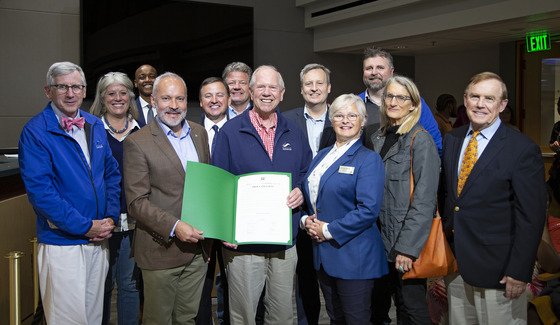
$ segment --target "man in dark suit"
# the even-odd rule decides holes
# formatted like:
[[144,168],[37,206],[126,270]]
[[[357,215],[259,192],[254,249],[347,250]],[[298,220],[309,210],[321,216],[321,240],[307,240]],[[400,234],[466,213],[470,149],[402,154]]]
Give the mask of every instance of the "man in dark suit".
[[136,99],[136,103],[139,114],[138,122],[141,127],[150,123],[153,118],[157,113],[154,107],[152,107],[150,96],[151,97],[154,81],[157,76],[157,71],[153,66],[145,64],[139,67],[135,73],[134,85],[138,90],[138,96]]
[[210,242],[204,239],[201,231],[180,220],[181,214],[186,164],[189,161],[208,163],[209,159],[208,141],[206,131],[200,125],[185,120],[187,105],[187,89],[182,77],[172,73],[166,73],[155,79],[151,101],[158,113],[152,122],[126,139],[124,143],[124,173],[128,179],[124,182],[129,212],[138,221],[134,241],[134,255],[137,265],[142,269],[145,301],[143,315],[143,324],[194,324],[194,319],[197,313],[205,275],[207,271],[206,254]]
[[[216,264],[218,260],[220,271],[216,276],[217,309],[216,312],[220,325],[225,325],[229,324],[229,307],[227,293],[227,283],[225,275],[224,264],[221,249],[221,244],[217,241],[215,241],[210,254],[210,260],[208,266],[208,271],[205,278],[203,291],[196,321],[196,325],[211,325],[213,324],[211,295],[214,283],[214,279]],[[216,139],[220,129],[229,119],[227,113],[229,97],[229,90],[223,79],[215,77],[209,77],[202,82],[199,92],[199,103],[204,112],[200,123],[206,130],[208,134],[208,143],[211,154],[216,143]]]
[[[283,113],[284,116],[297,123],[305,133],[314,157],[322,149],[333,144],[336,140],[336,135],[333,130],[328,114],[327,98],[331,90],[330,77],[330,70],[322,65],[314,63],[305,66],[300,73],[301,93],[305,103],[303,107],[296,108]],[[296,273],[296,302],[299,325],[318,324],[320,309],[319,291],[316,273],[313,266],[313,254],[311,240],[305,231],[299,231],[297,237],[297,247],[298,259]]]
[[450,324],[525,324],[527,320],[526,283],[530,282],[537,250],[545,220],[546,200],[544,167],[539,147],[526,136],[510,128],[500,121],[499,114],[508,103],[506,86],[498,75],[487,71],[474,76],[465,90],[464,101],[470,124],[453,130],[446,135],[443,146],[443,161],[446,200],[444,218],[446,234],[455,251],[459,273],[447,276]]
[[305,66],[300,73],[301,91],[302,96],[305,102],[305,106],[283,112],[284,116],[297,123],[305,133],[308,138],[311,149],[314,157],[318,151],[333,144],[336,139],[328,114],[328,110],[327,97],[331,90],[330,77],[330,70],[322,65],[313,63]]

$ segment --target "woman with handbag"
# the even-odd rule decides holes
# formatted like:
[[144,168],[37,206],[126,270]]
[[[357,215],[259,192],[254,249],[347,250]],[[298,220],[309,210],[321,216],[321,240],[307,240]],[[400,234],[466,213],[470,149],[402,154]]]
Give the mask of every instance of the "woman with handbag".
[[[398,324],[431,324],[426,297],[426,279],[401,279],[404,273],[411,270],[413,261],[418,258],[430,232],[436,206],[436,198],[440,167],[440,159],[434,141],[418,122],[421,110],[421,99],[417,87],[410,79],[398,75],[388,79],[380,108],[381,128],[371,138],[373,150],[379,153],[385,165],[386,173],[384,197],[379,219],[381,234],[389,263],[389,275],[383,278],[396,305]],[[411,190],[414,185],[413,194]]]
[[336,143],[332,146],[321,150],[311,163],[303,183],[303,190],[306,202],[306,215],[302,218],[300,226],[313,238],[313,250],[314,264],[325,301],[325,305],[332,324],[366,324],[370,317],[370,307],[375,277],[379,278],[388,272],[384,247],[376,223],[382,203],[384,176],[384,167],[379,155],[364,147],[361,140],[361,131],[367,119],[364,101],[356,95],[346,94],[338,97],[329,108],[329,115],[336,137]]

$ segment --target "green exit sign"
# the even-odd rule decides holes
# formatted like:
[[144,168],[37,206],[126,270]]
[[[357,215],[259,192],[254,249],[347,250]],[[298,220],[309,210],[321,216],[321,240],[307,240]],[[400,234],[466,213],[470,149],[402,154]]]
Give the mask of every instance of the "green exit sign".
[[551,49],[551,45],[550,36],[548,33],[531,33],[526,36],[527,50],[527,52],[533,52],[538,51],[549,50]]

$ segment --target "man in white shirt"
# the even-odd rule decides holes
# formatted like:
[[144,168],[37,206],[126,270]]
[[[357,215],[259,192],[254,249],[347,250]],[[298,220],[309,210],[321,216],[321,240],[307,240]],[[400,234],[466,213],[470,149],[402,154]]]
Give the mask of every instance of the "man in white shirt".
[[[223,79],[215,77],[209,77],[202,82],[199,92],[199,99],[200,105],[204,111],[202,115],[201,125],[205,128],[208,134],[208,144],[212,155],[216,139],[220,129],[226,123],[229,118],[227,114],[229,95],[229,90]],[[220,271],[216,276],[216,290],[218,302],[216,313],[219,320],[220,324],[229,323],[229,316],[227,298],[227,282],[225,276],[224,266],[220,243],[214,241],[214,246],[211,252],[208,270],[205,280],[200,304],[196,320],[197,325],[213,325],[212,306],[212,301],[211,296],[214,283],[214,278],[217,260],[219,264]]]
[[212,154],[212,149],[215,144],[215,139],[219,130],[225,123],[228,119],[227,113],[229,98],[229,89],[222,79],[215,77],[211,77],[204,80],[201,85],[199,93],[199,98],[200,106],[204,111],[201,123],[205,128],[208,134],[209,147]]
[[157,76],[157,71],[153,66],[145,64],[139,67],[135,73],[134,85],[138,90],[139,95],[136,100],[137,107],[139,112],[138,124],[142,127],[151,122],[153,118],[157,113],[154,107],[152,107],[150,97],[152,93],[153,84]]

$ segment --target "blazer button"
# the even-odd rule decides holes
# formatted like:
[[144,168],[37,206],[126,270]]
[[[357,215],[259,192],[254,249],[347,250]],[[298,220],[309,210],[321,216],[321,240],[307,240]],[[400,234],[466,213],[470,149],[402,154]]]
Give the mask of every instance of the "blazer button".
[[454,209],[456,212],[460,210],[461,209],[457,206],[456,205]]
[[321,213],[321,209],[317,209],[317,213]]

